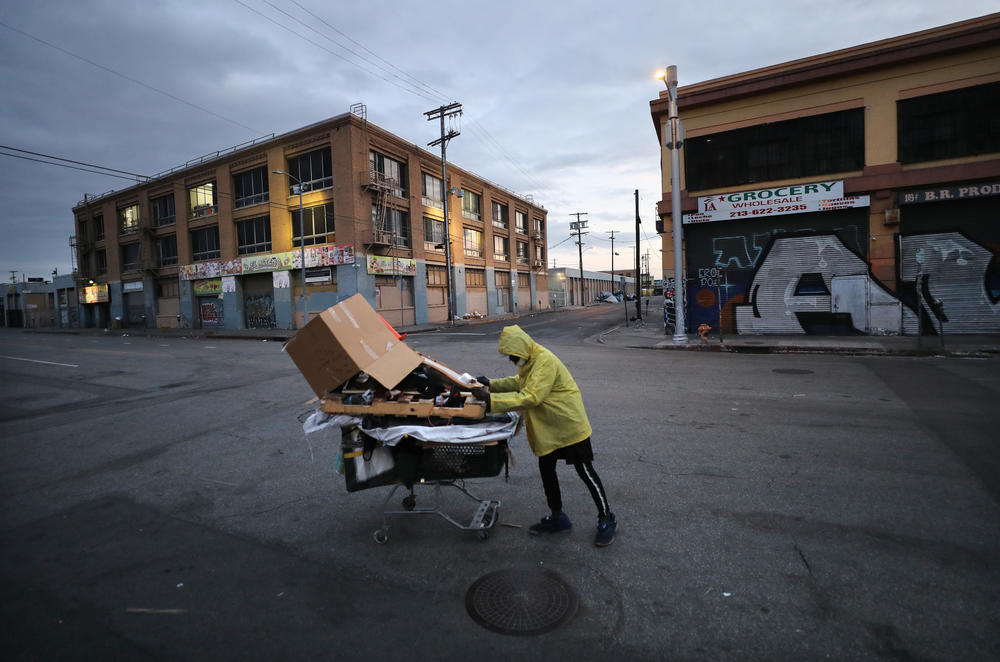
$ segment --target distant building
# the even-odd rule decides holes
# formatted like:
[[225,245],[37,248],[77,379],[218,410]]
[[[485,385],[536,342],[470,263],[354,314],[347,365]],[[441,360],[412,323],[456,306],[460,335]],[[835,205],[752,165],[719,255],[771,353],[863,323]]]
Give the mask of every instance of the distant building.
[[546,210],[530,198],[517,195],[449,163],[447,185],[441,184],[441,158],[370,123],[360,114],[344,114],[313,125],[204,156],[124,190],[87,197],[74,208],[77,276],[81,285],[83,326],[124,326],[210,328],[300,328],[303,323],[301,253],[305,244],[306,309],[310,318],[348,296],[360,292],[390,324],[401,326],[447,320],[444,196],[448,195],[452,276],[456,318],[475,311],[487,316],[548,306],[546,263]]
[[549,295],[551,307],[578,306],[596,302],[602,293],[608,292],[613,293],[622,292],[624,286],[624,294],[635,295],[635,279],[617,272],[613,275],[607,272],[583,270],[583,291],[581,296],[580,269],[574,268],[554,268],[548,270]]
[[664,145],[669,129],[666,91],[650,104],[661,148],[663,199],[659,202],[664,274],[674,275],[671,196],[680,194],[683,217],[686,317],[689,332],[705,322],[717,328],[720,316],[725,333],[831,333],[908,334],[936,332],[943,323],[945,334],[1000,332],[1000,43],[1000,13],[681,87],[678,92],[679,115],[686,133],[682,151],[681,191],[672,193],[669,151]]
[[0,292],[4,293],[0,300],[0,324],[13,328],[71,328],[79,326],[79,305],[76,284],[73,275],[55,275],[50,282],[42,278],[30,278],[17,282],[0,284]]

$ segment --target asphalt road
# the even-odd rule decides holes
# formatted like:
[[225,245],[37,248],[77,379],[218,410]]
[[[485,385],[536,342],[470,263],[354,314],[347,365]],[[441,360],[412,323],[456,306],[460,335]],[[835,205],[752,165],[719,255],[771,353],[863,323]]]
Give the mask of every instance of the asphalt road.
[[[515,442],[510,477],[469,480],[472,492],[502,500],[500,523],[484,542],[435,517],[395,517],[385,546],[372,541],[388,488],[348,493],[335,467],[336,434],[303,435],[299,421],[312,410],[312,393],[277,342],[0,332],[0,583],[3,593],[0,653],[4,659],[229,660],[320,659],[465,660],[633,657],[638,660],[994,660],[1000,658],[1000,518],[993,411],[1000,388],[997,360],[714,354],[614,348],[594,342],[593,335],[625,320],[620,307],[610,305],[522,318],[518,324],[561,356],[581,386],[594,432],[596,463],[621,525],[614,546],[593,548],[594,505],[570,467],[559,468],[567,510],[576,524],[572,533],[553,540],[529,537],[525,528],[545,512],[535,461],[522,438]],[[580,604],[570,621],[545,635],[518,637],[491,632],[470,619],[465,594],[477,579],[498,569],[548,568],[570,585]],[[410,335],[407,344],[464,372],[507,375],[511,365],[496,352],[500,323]],[[441,507],[467,517],[467,503],[448,496]]]

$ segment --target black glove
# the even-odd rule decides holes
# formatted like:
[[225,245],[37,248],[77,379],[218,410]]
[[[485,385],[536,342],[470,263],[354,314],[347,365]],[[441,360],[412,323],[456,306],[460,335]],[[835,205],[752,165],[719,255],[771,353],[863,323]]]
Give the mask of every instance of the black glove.
[[488,387],[490,382],[489,378],[484,376],[480,376],[475,378],[478,382]]
[[488,388],[484,387],[478,387],[473,389],[472,389],[471,393],[476,399],[484,401],[489,403],[490,396]]

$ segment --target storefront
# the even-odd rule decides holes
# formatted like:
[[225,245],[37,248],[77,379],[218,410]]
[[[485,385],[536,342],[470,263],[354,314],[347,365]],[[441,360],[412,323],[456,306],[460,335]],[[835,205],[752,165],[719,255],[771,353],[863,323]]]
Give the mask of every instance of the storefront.
[[193,281],[193,291],[197,303],[196,307],[198,315],[199,327],[204,329],[225,328],[225,313],[222,295],[222,278],[212,278]]
[[[858,306],[847,301],[853,294],[834,297],[831,288],[843,286],[832,279],[850,276],[871,281],[867,260],[869,227],[868,196],[844,196],[842,180],[717,194],[697,199],[699,211],[683,216],[687,264],[686,311],[688,328],[696,328],[703,323],[727,333],[753,334],[762,333],[818,334],[863,332],[865,324],[850,313]],[[884,288],[875,283],[877,301]]]

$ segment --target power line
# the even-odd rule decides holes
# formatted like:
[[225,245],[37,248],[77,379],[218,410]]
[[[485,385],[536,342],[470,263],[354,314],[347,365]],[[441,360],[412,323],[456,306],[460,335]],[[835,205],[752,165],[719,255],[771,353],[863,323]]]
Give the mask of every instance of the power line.
[[0,20],[0,25],[6,28],[63,53],[77,59],[153,91],[218,118],[259,134],[261,132],[237,121],[214,112],[175,95],[147,84],[141,81],[81,56],[45,40],[16,28]]
[[51,165],[78,170],[90,173],[125,179],[130,181],[134,181],[134,177],[127,177],[122,175],[118,175],[103,171],[93,170],[86,168],[68,165],[63,163],[57,163],[15,154],[11,154],[4,152],[0,152],[0,156],[6,156]]
[[137,178],[149,179],[149,177],[135,173],[78,161],[17,148],[4,145],[0,145],[0,149],[6,149],[12,151],[66,162],[89,167],[125,174]]

